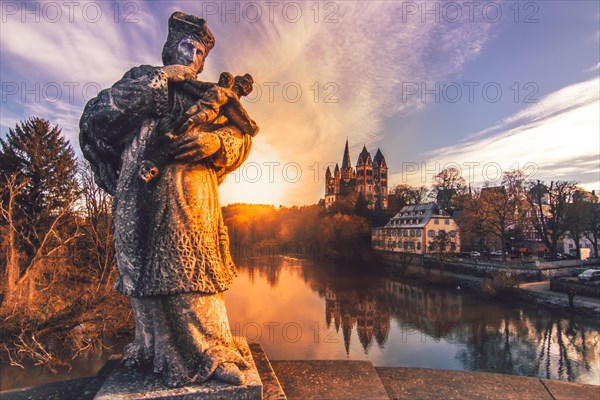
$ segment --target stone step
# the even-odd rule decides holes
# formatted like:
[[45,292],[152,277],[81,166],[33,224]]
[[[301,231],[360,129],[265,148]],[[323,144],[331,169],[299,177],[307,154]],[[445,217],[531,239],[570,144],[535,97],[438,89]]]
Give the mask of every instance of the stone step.
[[367,361],[332,360],[314,360],[308,361],[297,360],[293,361],[270,361],[288,399],[293,400],[299,399],[306,400],[313,399],[342,400],[363,400],[367,399],[376,400],[388,400],[389,398],[384,386],[371,362]]
[[[263,400],[310,399],[325,399],[329,400],[344,399],[420,399],[469,400],[473,399],[524,400],[534,399],[573,400],[600,400],[600,386],[534,378],[490,373],[416,368],[399,368],[373,367],[369,361],[270,361],[259,344],[251,344],[250,348],[263,385]],[[91,399],[110,374],[119,367],[118,356],[108,361],[98,374],[92,377],[11,390],[0,393],[0,400],[62,399]]]
[[589,385],[567,382],[544,380],[537,378],[488,373],[416,368],[384,368],[378,367],[376,370],[391,399],[402,400],[406,399],[449,400],[468,400],[475,399],[498,400],[595,400],[600,399],[600,386]]
[[276,375],[269,360],[262,347],[259,343],[249,343],[249,347],[251,352],[263,386],[263,400],[287,400],[286,396]]

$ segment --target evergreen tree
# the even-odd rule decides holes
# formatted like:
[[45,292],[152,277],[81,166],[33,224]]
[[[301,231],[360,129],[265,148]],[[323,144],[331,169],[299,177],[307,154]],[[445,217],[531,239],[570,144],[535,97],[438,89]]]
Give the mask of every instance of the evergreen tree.
[[33,117],[28,120],[16,125],[14,129],[10,129],[5,139],[0,139],[0,185],[6,185],[8,177],[16,175],[19,182],[25,183],[16,202],[15,216],[19,224],[20,233],[26,240],[29,254],[38,245],[45,230],[56,215],[61,212],[78,197],[77,165],[74,151],[57,126],[52,127],[49,121],[37,117]]

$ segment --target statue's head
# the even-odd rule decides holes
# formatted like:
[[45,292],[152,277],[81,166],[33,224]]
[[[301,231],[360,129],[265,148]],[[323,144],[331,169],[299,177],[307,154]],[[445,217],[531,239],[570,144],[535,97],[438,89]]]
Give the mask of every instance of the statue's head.
[[190,66],[199,73],[204,68],[204,61],[209,51],[214,47],[215,41],[213,34],[209,29],[205,20],[192,15],[177,11],[173,13],[169,19],[169,30],[167,39],[163,48],[162,54],[163,64],[168,65],[178,64]]

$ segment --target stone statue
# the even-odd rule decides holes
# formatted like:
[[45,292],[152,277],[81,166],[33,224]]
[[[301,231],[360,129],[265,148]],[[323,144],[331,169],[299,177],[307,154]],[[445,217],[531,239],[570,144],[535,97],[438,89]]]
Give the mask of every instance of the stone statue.
[[230,331],[223,296],[237,274],[229,253],[229,241],[218,199],[218,186],[227,174],[240,166],[248,156],[253,137],[259,130],[241,104],[239,99],[252,91],[252,78],[248,75],[234,77],[228,73],[222,73],[218,83],[200,82],[195,77],[203,70],[205,58],[216,42],[204,19],[176,11],[169,19],[169,33],[162,53],[163,67],[144,65],[132,68],[120,80],[87,103],[80,122],[80,142],[83,154],[92,166],[97,184],[113,196],[114,239],[119,277],[115,288],[130,297],[135,319],[135,340],[124,349],[123,364],[133,368],[150,367],[156,373],[160,373],[166,386],[176,387],[215,379],[237,385],[244,383],[244,370],[248,367],[247,356],[236,343]]

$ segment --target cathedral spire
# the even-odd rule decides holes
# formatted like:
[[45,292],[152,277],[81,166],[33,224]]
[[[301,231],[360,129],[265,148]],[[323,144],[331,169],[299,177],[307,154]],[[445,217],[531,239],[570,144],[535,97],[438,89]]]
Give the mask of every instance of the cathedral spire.
[[348,138],[346,141],[343,159],[341,170],[344,171],[350,168],[351,168],[350,156],[349,151]]

